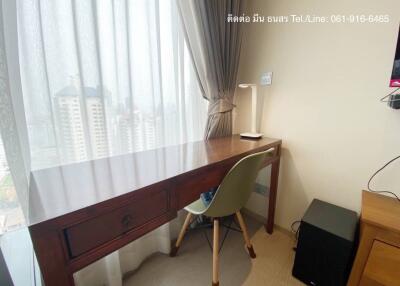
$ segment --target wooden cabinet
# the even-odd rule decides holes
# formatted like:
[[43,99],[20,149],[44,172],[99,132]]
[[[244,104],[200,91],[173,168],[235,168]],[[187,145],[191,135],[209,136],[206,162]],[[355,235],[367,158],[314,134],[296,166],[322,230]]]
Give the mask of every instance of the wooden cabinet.
[[368,286],[378,286],[382,285],[391,286],[400,286],[400,202],[393,198],[381,195],[363,191],[362,198],[361,223],[360,234],[360,242],[356,257],[348,283],[349,286],[357,285]]
[[361,280],[361,285],[400,285],[400,248],[377,240],[374,242],[367,261]]

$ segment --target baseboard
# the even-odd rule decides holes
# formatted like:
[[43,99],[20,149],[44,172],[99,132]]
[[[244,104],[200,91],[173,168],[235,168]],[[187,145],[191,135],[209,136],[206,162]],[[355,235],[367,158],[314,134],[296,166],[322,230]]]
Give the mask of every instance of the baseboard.
[[262,223],[263,224],[267,223],[266,222],[266,218],[246,208],[243,208],[241,211],[241,212],[249,217],[250,217],[258,222]]
[[[241,210],[241,212],[249,217],[262,224],[266,224],[266,218],[246,208],[245,208]],[[291,236],[295,235],[291,232],[291,230],[285,228],[279,225],[275,224],[274,223],[274,228],[275,228],[284,233],[290,236]]]

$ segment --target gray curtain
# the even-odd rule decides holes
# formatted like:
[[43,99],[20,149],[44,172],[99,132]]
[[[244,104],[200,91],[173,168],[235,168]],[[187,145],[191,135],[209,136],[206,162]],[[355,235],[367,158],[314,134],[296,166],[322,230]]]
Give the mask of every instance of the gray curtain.
[[177,0],[181,18],[188,46],[195,68],[198,79],[204,98],[209,101],[208,117],[205,132],[205,138],[208,139],[215,137],[227,136],[232,134],[232,120],[233,98],[236,85],[241,46],[242,32],[242,23],[227,21],[228,15],[239,16],[243,14],[244,9],[243,5],[244,1],[238,0]]

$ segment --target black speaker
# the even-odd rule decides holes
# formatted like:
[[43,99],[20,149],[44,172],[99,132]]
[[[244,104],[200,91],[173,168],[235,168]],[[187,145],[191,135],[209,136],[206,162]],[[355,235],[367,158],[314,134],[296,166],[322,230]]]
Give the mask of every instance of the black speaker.
[[292,275],[307,285],[330,285],[335,286],[346,285],[353,261],[356,248],[358,221],[358,217],[356,212],[316,199],[314,199],[304,215],[300,224],[299,234],[295,258]]
[[388,104],[391,108],[396,109],[400,109],[400,94],[394,94],[389,97]]

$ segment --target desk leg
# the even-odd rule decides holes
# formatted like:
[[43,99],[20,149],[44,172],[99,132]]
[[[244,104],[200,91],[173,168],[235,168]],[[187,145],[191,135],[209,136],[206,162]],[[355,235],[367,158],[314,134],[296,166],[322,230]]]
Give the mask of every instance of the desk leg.
[[55,285],[60,286],[75,286],[73,276],[68,270],[64,257],[64,253],[61,241],[58,232],[52,229],[47,229],[46,227],[32,226],[29,229],[36,256],[38,261],[45,286],[51,286]]
[[270,187],[269,198],[268,207],[267,222],[265,226],[266,230],[269,234],[273,234],[274,221],[275,211],[276,201],[278,182],[279,174],[280,160],[280,156],[271,166],[271,172]]

